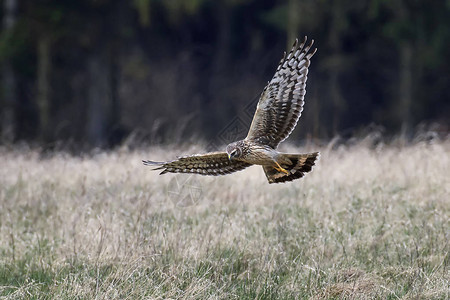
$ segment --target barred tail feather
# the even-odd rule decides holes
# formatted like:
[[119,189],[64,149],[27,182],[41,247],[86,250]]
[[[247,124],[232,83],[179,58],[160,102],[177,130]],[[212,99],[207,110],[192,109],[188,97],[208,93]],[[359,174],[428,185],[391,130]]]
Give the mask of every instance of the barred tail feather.
[[315,153],[303,154],[281,154],[284,156],[280,159],[284,161],[287,159],[292,162],[289,164],[281,164],[282,167],[290,173],[288,174],[284,173],[277,170],[271,166],[263,166],[265,173],[269,183],[279,183],[291,181],[299,178],[303,177],[306,173],[311,171],[320,152],[313,152]]

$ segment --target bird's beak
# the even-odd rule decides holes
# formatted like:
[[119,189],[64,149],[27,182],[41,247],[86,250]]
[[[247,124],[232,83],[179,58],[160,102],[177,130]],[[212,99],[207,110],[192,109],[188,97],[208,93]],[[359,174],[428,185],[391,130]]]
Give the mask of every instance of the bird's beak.
[[227,152],[228,158],[231,162],[231,155],[228,153]]

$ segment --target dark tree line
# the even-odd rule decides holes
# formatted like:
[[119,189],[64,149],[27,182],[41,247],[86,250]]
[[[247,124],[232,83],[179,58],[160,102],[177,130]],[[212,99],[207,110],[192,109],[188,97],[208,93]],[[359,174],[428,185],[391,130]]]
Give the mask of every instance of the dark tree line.
[[283,51],[290,47],[296,36],[314,38],[319,49],[313,60],[309,77],[305,110],[300,123],[302,128],[294,133],[297,139],[306,136],[328,138],[338,134],[352,134],[371,124],[381,125],[390,133],[413,129],[420,123],[438,123],[442,131],[448,131],[450,115],[450,5],[448,1],[391,0],[353,1],[296,0],[276,1],[242,0],[123,0],[3,0],[1,7],[0,62],[1,82],[0,109],[1,143],[9,143],[23,140],[52,145],[56,140],[75,145],[112,146],[131,136],[140,141],[161,142],[178,142],[190,137],[214,140],[236,117],[249,122],[243,113],[257,98],[274,71]]

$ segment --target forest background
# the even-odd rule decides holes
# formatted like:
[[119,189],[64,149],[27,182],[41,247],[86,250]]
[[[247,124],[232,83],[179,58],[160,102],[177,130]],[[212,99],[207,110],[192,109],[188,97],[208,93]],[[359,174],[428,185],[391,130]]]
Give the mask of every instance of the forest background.
[[94,147],[108,148],[126,142],[159,144],[189,142],[199,139],[219,144],[228,142],[225,132],[234,132],[232,138],[244,136],[260,93],[273,74],[284,51],[290,48],[295,38],[302,39],[306,34],[318,49],[310,68],[304,116],[290,141],[301,141],[307,139],[326,140],[335,136],[354,137],[374,130],[387,136],[401,134],[411,138],[419,132],[430,132],[444,137],[448,135],[450,114],[450,1],[389,0],[339,1],[311,0],[266,1],[248,0],[135,0],[131,1],[97,0],[40,0],[3,0],[1,4],[0,65],[1,80],[0,107],[1,144],[9,144],[24,141],[50,148],[84,149]]

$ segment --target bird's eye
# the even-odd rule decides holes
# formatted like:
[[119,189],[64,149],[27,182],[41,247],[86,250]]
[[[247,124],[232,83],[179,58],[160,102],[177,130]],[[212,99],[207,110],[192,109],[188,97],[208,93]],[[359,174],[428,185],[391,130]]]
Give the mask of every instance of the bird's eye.
[[235,156],[237,154],[237,150],[235,148],[230,154],[231,156]]

